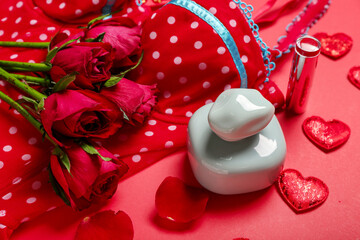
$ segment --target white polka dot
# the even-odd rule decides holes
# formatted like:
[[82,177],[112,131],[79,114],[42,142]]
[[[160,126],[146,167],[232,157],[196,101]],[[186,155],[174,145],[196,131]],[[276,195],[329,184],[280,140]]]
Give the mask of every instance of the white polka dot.
[[229,71],[230,70],[228,66],[223,66],[221,70],[221,71],[223,74],[227,74]]
[[140,152],[147,152],[148,150],[148,148],[144,147],[140,149]]
[[5,17],[0,20],[3,22],[7,21],[7,17]]
[[156,13],[153,13],[151,17],[151,19],[154,19],[156,17]]
[[12,32],[11,38],[16,38],[18,36],[18,32],[14,32],[13,34]]
[[10,6],[9,9],[9,11],[12,11],[14,7],[12,6]]
[[231,85],[230,84],[226,84],[228,85],[225,85],[224,89],[225,91],[229,89],[231,89]]
[[162,72],[158,72],[156,75],[157,79],[162,80],[160,79],[164,79],[164,73]]
[[12,146],[8,145],[7,145],[3,147],[3,151],[6,152],[10,152],[12,150]]
[[5,217],[6,215],[6,210],[0,210],[0,217]]
[[175,18],[173,16],[169,16],[171,17],[168,17],[167,22],[170,24],[174,24],[175,22]]
[[232,1],[229,2],[229,6],[231,9],[235,9],[236,7],[236,3]]
[[32,185],[32,189],[35,190],[36,190],[40,189],[42,184],[41,183],[40,181],[34,181]]
[[30,37],[32,35],[31,32],[27,32],[24,34],[28,37]]
[[273,94],[273,92],[274,94],[276,90],[275,87],[273,87],[273,86],[269,88],[269,93]]
[[52,2],[52,0],[46,0],[47,5],[48,4],[51,4]]
[[29,221],[31,219],[28,217],[26,217],[22,219],[21,222],[22,223]]
[[13,185],[20,183],[22,179],[23,178],[17,177],[13,179],[12,184],[15,184]]
[[210,82],[206,81],[205,81],[202,86],[204,87],[202,88],[209,88],[210,86]]
[[170,39],[171,44],[172,43],[176,43],[178,41],[178,37],[176,36],[172,36]]
[[209,99],[205,101],[205,104],[208,104],[214,102],[210,99]]
[[203,45],[201,41],[197,41],[194,43],[194,47],[197,49],[201,49]]
[[207,67],[206,63],[202,63],[204,62],[200,63],[198,67],[199,67],[200,70],[205,70]]
[[157,33],[153,31],[149,34],[150,39],[155,39],[157,37]]
[[44,34],[40,34],[39,39],[43,41],[47,39],[48,38],[46,34],[42,33]]
[[37,143],[37,139],[35,138],[31,138],[28,140],[28,144],[33,145]]
[[10,192],[8,193],[2,197],[3,200],[7,200],[11,199],[12,195],[12,193]]
[[217,53],[222,55],[223,54],[224,54],[226,50],[224,47],[220,47],[217,49]]
[[23,159],[21,160],[27,161],[31,159],[31,155],[29,154],[24,154],[21,158]]
[[164,95],[163,93],[164,98],[167,98],[171,97],[171,93],[168,91],[164,91]]
[[63,34],[64,33],[70,36],[71,34],[69,30],[63,30]]
[[237,22],[233,19],[232,18],[229,22],[230,26],[235,27],[237,26]]
[[155,134],[151,131],[146,131],[145,134],[147,136],[153,136]]
[[199,23],[195,21],[191,23],[191,27],[192,29],[196,29],[199,25]]
[[244,63],[248,62],[248,57],[245,55],[244,54],[241,58],[241,61]]
[[99,4],[100,0],[92,0],[92,3],[95,5]]
[[167,141],[165,144],[165,148],[169,148],[173,146],[175,144],[171,141]]
[[10,59],[16,59],[18,56],[18,54],[14,54],[10,56]]
[[47,30],[49,31],[53,31],[57,29],[54,27],[48,27]]
[[0,35],[1,37],[4,33],[4,31],[2,30],[0,30]]
[[16,24],[21,23],[19,22],[23,19],[20,17],[18,17],[15,21]]
[[174,59],[174,63],[177,65],[181,64],[182,60],[181,57],[175,57]]
[[17,39],[16,42],[24,42],[24,40],[22,39]]
[[172,125],[168,127],[168,130],[172,131],[176,130],[177,127],[174,125]]
[[217,10],[215,7],[211,7],[209,10],[210,13],[215,14],[216,14]]
[[152,55],[152,56],[154,59],[158,59],[160,57],[160,53],[158,51],[154,51]]
[[5,229],[7,227],[5,225],[1,224],[0,225],[0,229]]
[[0,168],[1,170],[4,166],[4,164],[1,160],[0,162]]
[[133,9],[129,7],[130,8],[127,8],[126,12],[129,13],[133,12]]
[[138,9],[140,12],[145,12],[145,9],[141,6],[139,6]]
[[245,43],[249,43],[251,39],[250,38],[248,35],[244,35],[243,39]]
[[34,197],[31,197],[27,199],[26,202],[26,203],[31,204],[37,201],[38,200]]
[[16,110],[12,111],[15,113],[13,114],[20,115],[20,113]]
[[185,84],[187,82],[187,78],[185,77],[181,77],[180,76],[179,81],[181,84]]
[[156,125],[157,121],[152,119],[148,121],[148,124],[153,126]]
[[80,15],[82,14],[82,10],[80,9],[76,9],[75,11],[75,15],[79,16]]
[[259,90],[262,90],[264,87],[263,83],[262,85],[261,83],[258,87]]
[[257,75],[258,77],[262,75],[263,71],[261,70],[260,70]]
[[23,6],[23,2],[21,1],[19,1],[16,5],[17,8],[21,8]]
[[66,5],[66,3],[64,2],[59,5],[59,9],[64,9]]
[[9,132],[10,134],[14,134],[17,133],[17,128],[15,127],[10,127]]
[[141,156],[139,155],[133,155],[132,157],[132,161],[135,162],[139,162],[141,160]]
[[184,101],[186,102],[190,100],[190,96],[184,96],[183,98],[183,102]]
[[187,111],[185,115],[187,117],[191,117],[193,115],[192,112],[188,111]]
[[113,155],[117,158],[121,156],[119,154],[115,154]]
[[173,112],[174,111],[170,108],[167,108],[165,111],[166,114],[172,114]]
[[57,208],[54,206],[49,208],[46,210],[48,212],[53,210]]

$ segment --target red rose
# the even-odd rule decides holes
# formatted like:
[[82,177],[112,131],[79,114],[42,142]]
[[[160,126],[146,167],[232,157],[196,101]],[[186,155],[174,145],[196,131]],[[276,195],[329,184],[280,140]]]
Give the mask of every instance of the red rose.
[[103,148],[97,147],[98,152],[104,157],[111,158],[111,161],[105,161],[97,155],[92,155],[87,153],[78,145],[73,143],[72,145],[64,150],[69,158],[70,164],[70,174],[68,171],[59,161],[58,155],[52,155],[50,164],[51,168],[51,172],[60,188],[61,188],[70,204],[74,209],[81,210],[89,207],[91,203],[99,201],[99,200],[111,198],[117,188],[118,182],[123,175],[128,171],[127,165],[113,156],[113,155]]
[[99,21],[92,25],[89,29],[85,30],[84,35],[84,39],[91,38],[96,38],[100,33],[105,33],[103,40],[103,42],[108,43],[115,49],[115,54],[114,67],[126,67],[134,65],[133,59],[136,62],[141,52],[140,46],[140,42],[141,28],[134,21],[129,18],[123,17],[116,17],[107,20]]
[[74,43],[59,51],[52,60],[53,67],[50,72],[53,81],[58,82],[64,75],[77,72],[76,78],[73,84],[79,88],[94,89],[93,84],[102,82],[108,80],[111,76],[110,70],[112,66],[114,58],[114,50],[109,43],[95,42],[84,42],[80,43]]
[[156,85],[142,85],[129,80],[124,78],[114,86],[109,88],[103,88],[100,93],[108,99],[116,103],[119,108],[121,108],[130,119],[142,123],[147,115],[148,116],[152,108],[156,103],[156,98],[155,93]]
[[60,144],[61,136],[65,136],[79,138],[83,137],[88,138],[92,137],[97,138],[107,138],[118,130],[122,125],[123,114],[119,109],[116,104],[108,100],[100,94],[89,90],[66,90],[60,92],[54,93],[45,99],[44,109],[41,113],[41,117],[44,128],[48,135]]

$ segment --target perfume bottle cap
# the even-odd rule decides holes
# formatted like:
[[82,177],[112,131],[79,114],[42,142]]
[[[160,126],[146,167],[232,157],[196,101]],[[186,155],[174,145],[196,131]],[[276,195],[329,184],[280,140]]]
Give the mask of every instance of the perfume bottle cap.
[[306,35],[305,36],[298,38],[296,42],[296,46],[295,49],[297,53],[305,57],[315,57],[319,55],[321,47],[321,45],[320,41],[313,37]]

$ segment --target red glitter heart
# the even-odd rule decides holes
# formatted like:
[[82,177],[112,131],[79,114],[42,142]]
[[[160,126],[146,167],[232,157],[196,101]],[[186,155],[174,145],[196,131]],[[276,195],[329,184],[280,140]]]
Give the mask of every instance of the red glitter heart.
[[343,56],[348,53],[351,49],[353,44],[353,41],[351,37],[343,33],[337,33],[331,36],[326,33],[318,33],[313,36],[316,38],[321,42],[321,53],[333,59],[337,59]]
[[304,178],[297,170],[291,169],[283,170],[278,179],[278,186],[281,193],[283,197],[290,206],[297,212],[302,212],[316,207],[323,203],[327,198],[329,194],[329,190],[325,183],[319,179],[314,177],[310,177]]
[[345,143],[349,138],[351,130],[350,130],[349,126],[342,122],[338,120],[325,121],[321,118],[317,116],[313,116],[306,119],[303,123],[303,130],[306,136],[318,147],[322,150],[326,152],[333,150]]
[[349,81],[353,84],[360,89],[360,66],[356,66],[352,67],[349,71],[348,76]]

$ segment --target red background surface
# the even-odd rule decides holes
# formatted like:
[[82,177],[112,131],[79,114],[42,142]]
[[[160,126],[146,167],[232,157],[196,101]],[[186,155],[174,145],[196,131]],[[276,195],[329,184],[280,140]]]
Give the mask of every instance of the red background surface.
[[[344,57],[335,61],[320,55],[307,110],[303,115],[291,116],[283,112],[276,114],[283,129],[287,144],[287,153],[285,168],[293,168],[298,170],[305,176],[314,176],[324,181],[330,189],[329,197],[323,205],[307,213],[297,214],[290,209],[280,196],[275,186],[253,193],[229,196],[212,194],[204,215],[192,224],[181,230],[163,228],[156,218],[154,197],[159,184],[168,176],[176,176],[190,183],[194,182],[186,154],[186,149],[157,163],[134,176],[121,182],[115,196],[104,206],[96,207],[80,213],[75,213],[68,206],[56,209],[20,226],[13,234],[12,239],[16,240],[35,239],[73,239],[78,224],[83,217],[102,209],[122,210],[128,214],[134,223],[135,239],[233,239],[239,237],[245,237],[252,240],[261,239],[360,239],[360,186],[360,153],[359,149],[360,137],[358,125],[360,114],[360,90],[353,86],[346,78],[348,71],[352,66],[360,65],[360,34],[359,30],[360,20],[360,1],[356,0],[333,1],[327,14],[308,33],[326,32],[330,34],[344,32],[354,39],[353,49]],[[352,131],[349,141],[337,151],[324,153],[312,144],[302,132],[301,125],[304,119],[316,114],[326,120],[337,119],[347,123]],[[261,36],[270,46],[274,46],[278,36],[284,34],[284,28],[297,13],[293,12],[281,18],[275,25],[261,30]],[[278,63],[272,78],[285,93],[290,69],[291,54]],[[258,10],[265,0],[247,1]]]

